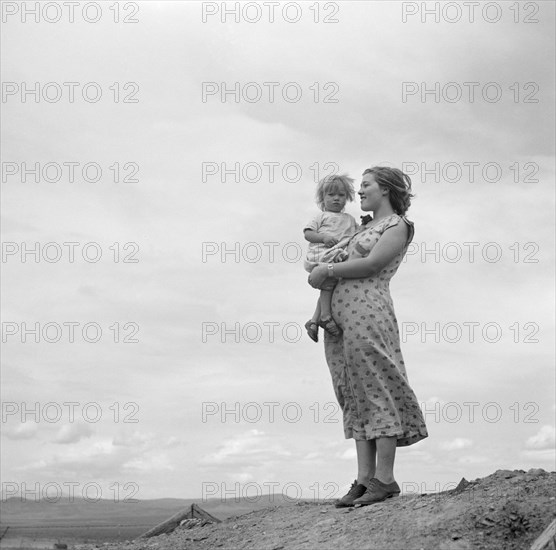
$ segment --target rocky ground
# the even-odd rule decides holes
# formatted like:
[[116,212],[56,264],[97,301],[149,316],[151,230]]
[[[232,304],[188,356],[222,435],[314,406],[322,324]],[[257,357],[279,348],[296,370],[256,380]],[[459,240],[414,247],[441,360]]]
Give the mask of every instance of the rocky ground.
[[75,546],[80,550],[138,550],[243,549],[264,550],[315,549],[400,550],[423,549],[462,550],[466,549],[503,550],[528,549],[556,516],[556,473],[533,468],[527,472],[520,470],[500,470],[485,478],[460,483],[457,489],[443,493],[419,495],[404,495],[370,506],[347,509],[336,509],[331,502],[315,502],[301,501],[292,506],[269,508],[230,518],[218,524],[204,524],[191,522],[167,535],[116,544]]

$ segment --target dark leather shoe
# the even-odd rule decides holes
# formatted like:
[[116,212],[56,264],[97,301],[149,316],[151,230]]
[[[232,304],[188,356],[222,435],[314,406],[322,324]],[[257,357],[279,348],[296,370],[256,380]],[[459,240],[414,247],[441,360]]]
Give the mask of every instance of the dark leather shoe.
[[361,484],[357,484],[357,480],[354,480],[348,493],[334,503],[336,508],[350,507],[354,507],[354,501],[365,494],[367,487]]
[[383,501],[388,498],[399,495],[400,489],[398,485],[395,481],[389,484],[385,484],[381,482],[376,478],[372,478],[366,491],[361,497],[353,501],[353,505],[360,505],[364,506]]

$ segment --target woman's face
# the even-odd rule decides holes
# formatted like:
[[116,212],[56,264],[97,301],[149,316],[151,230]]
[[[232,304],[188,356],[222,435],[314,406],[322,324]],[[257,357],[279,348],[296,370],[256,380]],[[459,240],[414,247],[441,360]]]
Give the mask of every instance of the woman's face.
[[373,174],[368,173],[363,176],[360,189],[358,192],[361,202],[361,209],[364,211],[375,211],[378,207],[383,199],[383,191],[382,189],[375,180]]

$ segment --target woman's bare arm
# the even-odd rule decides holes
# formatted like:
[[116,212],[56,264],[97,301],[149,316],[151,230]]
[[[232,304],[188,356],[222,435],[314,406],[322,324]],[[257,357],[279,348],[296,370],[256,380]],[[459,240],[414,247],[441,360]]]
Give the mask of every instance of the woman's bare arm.
[[403,249],[406,245],[409,233],[409,229],[405,223],[398,223],[398,225],[391,227],[384,232],[367,257],[359,259],[348,260],[340,263],[335,263],[333,268],[334,276],[344,278],[364,278],[372,276],[379,272],[395,258]]

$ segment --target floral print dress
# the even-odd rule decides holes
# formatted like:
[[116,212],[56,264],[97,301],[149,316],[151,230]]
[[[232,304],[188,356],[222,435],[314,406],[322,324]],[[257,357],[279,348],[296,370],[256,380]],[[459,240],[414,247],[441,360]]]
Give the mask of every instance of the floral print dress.
[[367,256],[386,230],[400,223],[406,223],[409,228],[409,236],[407,244],[393,260],[378,273],[368,278],[354,279],[340,279],[334,291],[332,301],[332,314],[343,333],[337,337],[325,332],[325,355],[331,374],[335,393],[343,413],[345,437],[360,440],[370,440],[382,437],[397,437],[397,446],[409,446],[428,436],[423,416],[416,397],[409,384],[401,351],[399,331],[389,287],[389,281],[396,272],[413,237],[414,232],[413,223],[402,216],[394,214],[363,227],[350,241],[347,248],[348,260]]

